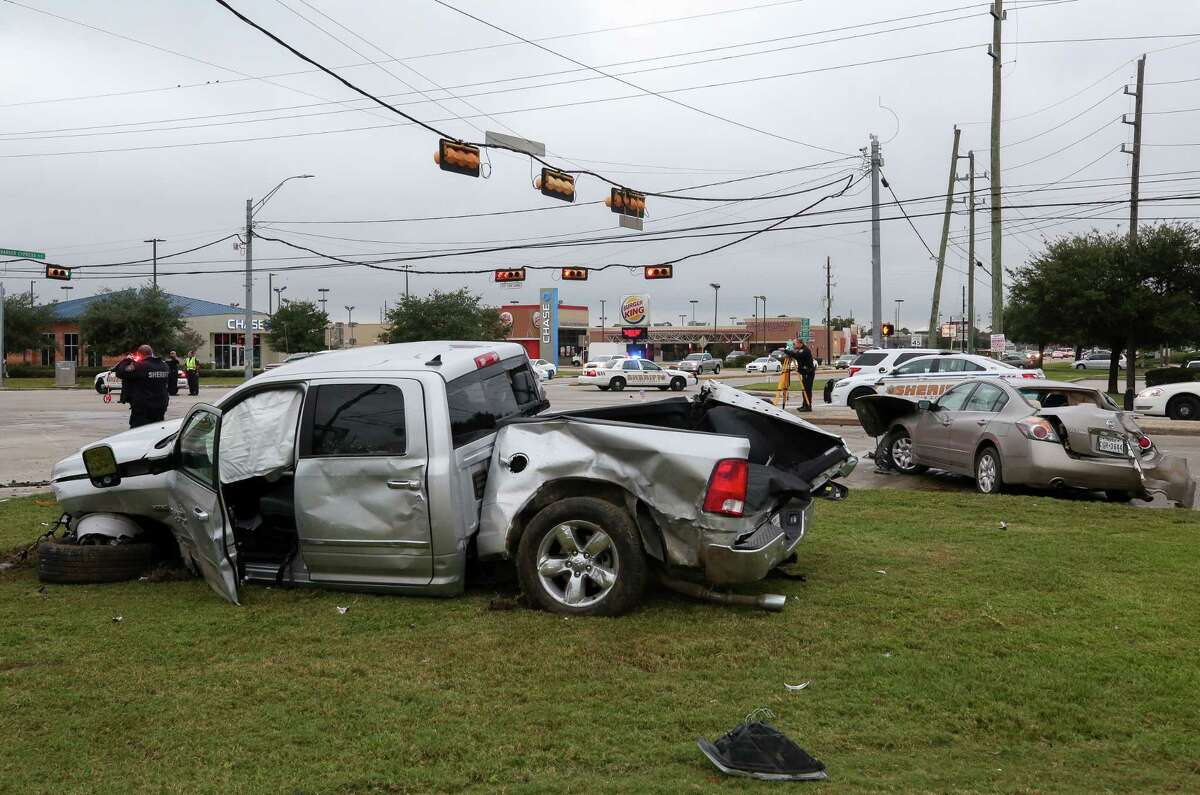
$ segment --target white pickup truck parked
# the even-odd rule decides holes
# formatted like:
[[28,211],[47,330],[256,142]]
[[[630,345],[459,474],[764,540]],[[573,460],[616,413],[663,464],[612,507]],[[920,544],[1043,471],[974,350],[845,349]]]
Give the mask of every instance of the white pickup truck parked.
[[793,555],[809,524],[813,497],[845,495],[833,477],[850,472],[856,461],[840,438],[729,387],[715,384],[696,395],[553,415],[522,347],[512,343],[434,341],[338,351],[280,366],[227,393],[216,405],[198,404],[185,418],[138,428],[86,447],[54,466],[52,485],[70,528],[63,541],[42,546],[43,575],[55,576],[68,558],[87,566],[127,553],[155,536],[175,541],[183,558],[223,597],[237,604],[246,583],[276,583],[428,595],[462,593],[470,560],[515,562],[526,595],[544,609],[571,614],[620,614],[639,604],[653,571],[678,591],[757,581]]

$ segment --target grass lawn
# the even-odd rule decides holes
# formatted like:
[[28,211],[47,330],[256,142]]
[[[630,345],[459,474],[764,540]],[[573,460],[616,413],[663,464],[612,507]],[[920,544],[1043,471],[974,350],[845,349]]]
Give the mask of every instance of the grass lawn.
[[[524,609],[491,611],[492,588],[445,600],[247,587],[239,609],[219,601],[202,581],[40,587],[29,567],[0,574],[0,791],[295,792],[317,793],[574,790],[587,792],[782,791],[781,786],[722,777],[697,752],[695,737],[717,737],[759,706],[774,710],[777,725],[830,767],[829,792],[1159,792],[1200,790],[1200,654],[1200,581],[1195,577],[1200,520],[1192,511],[1142,509],[1048,498],[862,490],[840,504],[822,502],[796,567],[808,581],[772,580],[764,588],[790,595],[782,615],[722,608],[657,593],[634,615],[614,620],[570,620]],[[56,511],[45,498],[0,502],[0,549],[31,539]],[[809,689],[788,693],[783,684],[804,681]]]

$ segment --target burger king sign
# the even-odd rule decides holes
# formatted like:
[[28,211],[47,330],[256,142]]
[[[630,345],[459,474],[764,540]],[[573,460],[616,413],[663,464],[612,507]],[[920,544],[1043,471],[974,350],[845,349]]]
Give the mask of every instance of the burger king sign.
[[649,296],[644,294],[622,296],[620,304],[621,321],[624,326],[649,326]]

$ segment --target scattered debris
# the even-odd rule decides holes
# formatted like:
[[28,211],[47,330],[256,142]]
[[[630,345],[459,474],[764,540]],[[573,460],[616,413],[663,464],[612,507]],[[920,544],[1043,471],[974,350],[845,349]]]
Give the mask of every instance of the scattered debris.
[[336,609],[339,615],[344,615],[348,612],[349,608],[348,606],[337,606]]
[[785,683],[785,688],[789,691],[797,691],[805,689],[809,686],[810,682],[806,681],[799,684],[794,685]]
[[884,652],[882,656],[886,658],[891,658],[893,654],[889,651],[890,652]]
[[766,722],[766,717],[756,717],[763,713],[772,717],[770,711],[759,709],[749,715],[746,721],[713,742],[699,737],[697,744],[703,754],[722,772],[729,775],[773,781],[792,781],[819,780],[827,778],[824,764],[810,755],[787,736]]
[[875,570],[876,573],[882,575],[886,575],[888,571],[884,570],[880,569],[881,570]]
[[119,624],[123,622],[123,616],[119,614],[112,617],[112,623]]
[[519,597],[508,597],[497,595],[489,601],[487,609],[497,611],[509,611],[517,609],[524,605]]
[[1006,522],[1000,519],[999,524],[999,529],[1002,530],[1007,530],[1008,526]]
[[45,585],[43,585],[38,588],[37,593],[43,595],[47,593],[47,589]]

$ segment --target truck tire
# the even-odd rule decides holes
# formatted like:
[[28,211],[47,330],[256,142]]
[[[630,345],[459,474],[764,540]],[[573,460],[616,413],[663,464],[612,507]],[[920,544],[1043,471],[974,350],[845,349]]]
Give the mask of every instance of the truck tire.
[[847,405],[849,408],[853,408],[858,398],[868,395],[872,395],[876,394],[874,389],[870,387],[859,387],[854,389],[847,398]]
[[670,389],[673,391],[683,391],[686,387],[686,379],[682,377],[673,377],[670,383]]
[[118,582],[136,579],[154,563],[154,544],[138,543],[111,545],[80,545],[49,542],[38,546],[38,577],[40,581],[51,583],[95,583]]
[[1171,420],[1178,420],[1183,421],[1200,419],[1200,401],[1190,396],[1184,395],[1180,395],[1171,399],[1167,406],[1166,413]]
[[535,605],[546,611],[569,615],[593,615],[614,616],[629,612],[642,601],[648,578],[648,567],[637,529],[628,513],[610,502],[592,497],[572,497],[555,502],[536,514],[522,535],[518,548],[517,567],[522,590]]
[[610,387],[612,391],[619,392],[624,390],[626,383],[625,379],[621,377],[615,377],[610,382]]

